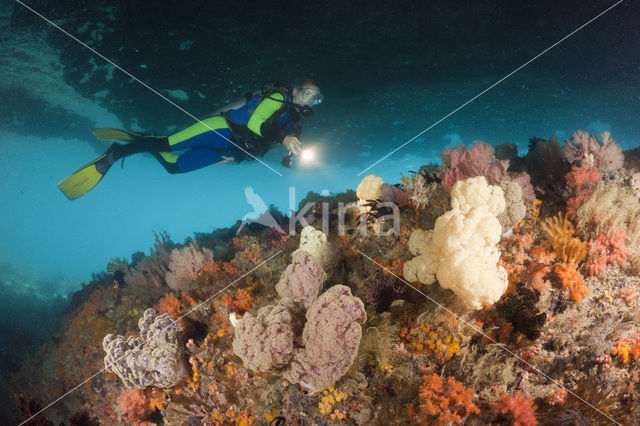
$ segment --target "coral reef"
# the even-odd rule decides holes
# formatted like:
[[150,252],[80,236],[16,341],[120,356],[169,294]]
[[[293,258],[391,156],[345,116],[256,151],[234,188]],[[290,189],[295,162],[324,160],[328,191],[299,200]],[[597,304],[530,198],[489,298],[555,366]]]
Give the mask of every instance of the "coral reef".
[[[71,303],[49,343],[29,355],[4,386],[41,399],[16,398],[21,422],[62,395],[66,395],[34,420],[40,424],[145,424],[191,425],[310,424],[394,425],[415,424],[633,424],[640,416],[640,325],[638,318],[640,224],[640,173],[616,168],[620,159],[608,135],[602,143],[582,132],[563,148],[555,140],[530,139],[530,151],[522,162],[513,144],[504,145],[498,155],[484,145],[446,151],[442,178],[457,180],[450,188],[433,175],[434,166],[423,166],[396,186],[370,176],[360,189],[367,221],[356,208],[341,212],[339,203],[357,203],[356,191],[324,196],[310,192],[301,204],[312,203],[307,218],[315,223],[293,235],[254,224],[196,234],[197,239],[174,245],[166,234],[157,236],[151,254],[135,253],[130,260],[113,261],[70,299]],[[400,224],[386,234],[374,223],[385,214],[376,203],[393,199]],[[538,199],[529,200],[514,175],[524,170],[531,174]],[[286,216],[270,209],[279,224],[286,224]],[[503,157],[516,167],[509,171]],[[105,374],[96,374],[105,361]]]

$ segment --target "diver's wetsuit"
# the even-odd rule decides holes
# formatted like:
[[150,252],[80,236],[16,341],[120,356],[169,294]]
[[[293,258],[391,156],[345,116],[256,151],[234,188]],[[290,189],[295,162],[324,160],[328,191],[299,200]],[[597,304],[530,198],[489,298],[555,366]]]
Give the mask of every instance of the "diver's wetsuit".
[[169,173],[182,173],[195,170],[226,159],[222,157],[233,157],[236,162],[262,156],[275,144],[283,142],[286,136],[291,135],[299,136],[301,131],[300,114],[292,102],[289,90],[281,86],[281,89],[263,89],[260,94],[247,96],[247,103],[243,106],[206,119],[167,137],[132,132],[120,129],[109,128],[93,129],[94,135],[102,140],[116,140],[129,142],[125,144],[114,142],[104,154],[80,168],[59,183],[58,188],[71,200],[81,197],[97,185],[115,162],[127,156],[143,152],[152,152]]
[[[236,161],[253,159],[236,146],[239,146],[256,157],[262,156],[274,145],[282,142],[287,135],[299,136],[301,132],[300,116],[287,95],[276,91],[258,102],[245,123],[232,121],[231,115],[209,117],[167,137],[170,152],[154,152],[155,156],[169,173],[183,173],[198,169],[224,160],[223,156],[234,157]],[[251,99],[246,106],[241,108],[251,108]]]

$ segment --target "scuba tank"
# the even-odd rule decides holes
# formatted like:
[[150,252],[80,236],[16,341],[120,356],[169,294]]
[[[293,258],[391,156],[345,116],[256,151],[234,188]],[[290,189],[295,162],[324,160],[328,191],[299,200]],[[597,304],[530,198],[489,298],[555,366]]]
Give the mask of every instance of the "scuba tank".
[[205,119],[210,117],[224,115],[230,111],[240,108],[244,106],[255,96],[262,92],[258,90],[252,93],[250,92],[245,93],[243,96],[219,108],[213,112],[204,117]]
[[261,95],[260,100],[269,96],[276,91],[285,92],[290,92],[290,89],[282,83],[275,81],[267,81],[262,85],[260,90],[245,93],[243,96],[219,108],[204,118],[209,118],[218,115],[225,115],[231,111],[238,109],[244,106],[256,96]]

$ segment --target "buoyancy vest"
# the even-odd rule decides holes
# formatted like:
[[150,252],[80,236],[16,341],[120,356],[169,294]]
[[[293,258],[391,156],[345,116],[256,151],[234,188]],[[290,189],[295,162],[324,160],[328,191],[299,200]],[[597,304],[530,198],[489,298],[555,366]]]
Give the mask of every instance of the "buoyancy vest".
[[[234,138],[241,147],[253,155],[262,157],[274,144],[281,143],[285,136],[289,134],[299,134],[301,129],[301,117],[293,105],[291,90],[282,84],[269,82],[264,84],[260,93],[255,95],[247,94],[247,100],[246,104],[236,109],[228,111],[223,114]],[[259,136],[250,130],[247,125],[256,108],[264,99],[270,99],[282,103],[281,107],[269,117],[261,127],[263,135]],[[239,152],[233,155],[243,159],[251,159],[249,155],[236,148]],[[277,99],[271,96],[276,93],[284,95],[284,100]]]

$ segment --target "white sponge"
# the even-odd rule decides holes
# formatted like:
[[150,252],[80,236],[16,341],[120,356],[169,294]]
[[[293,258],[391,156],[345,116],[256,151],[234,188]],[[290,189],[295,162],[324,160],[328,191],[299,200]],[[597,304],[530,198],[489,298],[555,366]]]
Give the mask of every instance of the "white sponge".
[[485,304],[493,304],[500,298],[506,289],[508,283],[506,270],[497,266],[500,254],[497,245],[503,232],[497,217],[506,207],[502,189],[496,186],[489,186],[484,177],[480,176],[457,182],[451,190],[452,208],[437,219],[433,231],[414,230],[409,240],[409,249],[416,257],[405,264],[403,272],[405,278],[410,281],[431,284],[437,279],[443,288],[451,289],[469,308],[480,309]]

